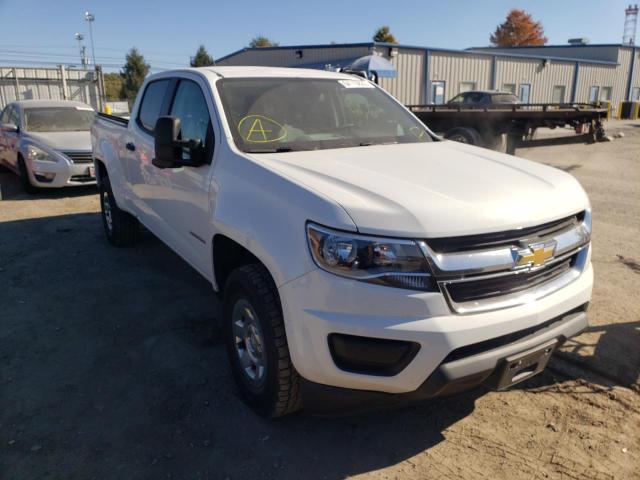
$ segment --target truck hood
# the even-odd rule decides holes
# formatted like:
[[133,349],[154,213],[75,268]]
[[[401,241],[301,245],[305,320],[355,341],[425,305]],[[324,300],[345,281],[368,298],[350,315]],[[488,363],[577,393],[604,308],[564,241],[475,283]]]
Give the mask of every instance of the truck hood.
[[252,155],[255,159],[295,181],[332,199],[341,205],[351,217],[360,232],[383,235],[428,238],[485,233],[533,226],[574,214],[588,207],[588,197],[574,177],[560,170],[530,161],[480,148],[447,141],[440,142],[371,146],[354,148]]
[[55,150],[66,151],[91,151],[91,137],[89,131],[74,131],[70,132],[25,132],[22,139],[27,141],[31,140],[37,143]]

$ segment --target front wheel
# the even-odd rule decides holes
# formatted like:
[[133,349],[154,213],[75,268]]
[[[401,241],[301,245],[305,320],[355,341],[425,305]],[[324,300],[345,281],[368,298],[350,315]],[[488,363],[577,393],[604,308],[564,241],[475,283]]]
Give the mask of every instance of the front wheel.
[[139,224],[137,219],[127,212],[123,211],[117,206],[110,183],[109,179],[106,175],[100,182],[99,191],[103,225],[109,243],[115,246],[123,246],[135,243],[137,240],[139,232]]
[[20,181],[23,188],[26,193],[32,194],[37,192],[39,190],[34,186],[33,186],[29,177],[27,167],[25,162],[21,155],[18,158],[18,166],[20,177]]
[[301,406],[299,390],[299,377],[290,359],[282,312],[278,292],[272,279],[265,267],[259,264],[251,264],[240,267],[233,271],[226,282],[224,300],[225,341],[233,375],[245,402],[259,414],[268,417],[279,417],[298,410]]

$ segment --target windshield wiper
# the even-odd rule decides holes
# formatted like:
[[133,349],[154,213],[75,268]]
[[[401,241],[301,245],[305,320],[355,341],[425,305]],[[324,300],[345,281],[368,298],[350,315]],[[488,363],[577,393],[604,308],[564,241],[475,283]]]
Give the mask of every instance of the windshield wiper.
[[290,147],[280,147],[271,149],[253,150],[248,150],[247,153],[253,153],[257,154],[266,153],[278,153],[295,151]]

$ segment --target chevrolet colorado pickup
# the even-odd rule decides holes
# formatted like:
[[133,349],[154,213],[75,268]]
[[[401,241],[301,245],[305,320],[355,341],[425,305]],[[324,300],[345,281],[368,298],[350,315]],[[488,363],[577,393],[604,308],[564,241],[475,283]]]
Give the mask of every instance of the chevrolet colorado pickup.
[[501,390],[541,372],[558,346],[585,328],[593,278],[590,256],[591,212],[586,193],[571,175],[545,165],[438,138],[407,109],[372,82],[347,74],[312,70],[253,67],[210,67],[162,72],[146,78],[128,120],[99,115],[92,126],[92,145],[106,237],[116,247],[136,241],[140,222],[202,274],[222,297],[225,340],[232,371],[244,400],[263,416],[280,416],[304,407],[313,411],[359,408],[449,395],[482,384]]

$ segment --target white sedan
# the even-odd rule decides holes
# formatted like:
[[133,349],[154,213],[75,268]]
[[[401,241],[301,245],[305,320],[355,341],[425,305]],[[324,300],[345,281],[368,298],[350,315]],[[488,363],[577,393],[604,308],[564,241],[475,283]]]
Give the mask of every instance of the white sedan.
[[23,187],[30,192],[38,188],[49,188],[95,184],[95,176],[91,150],[90,127],[96,112],[91,106],[80,102],[71,101],[25,100],[11,103],[5,107],[0,116],[0,163],[12,170],[20,176]]

